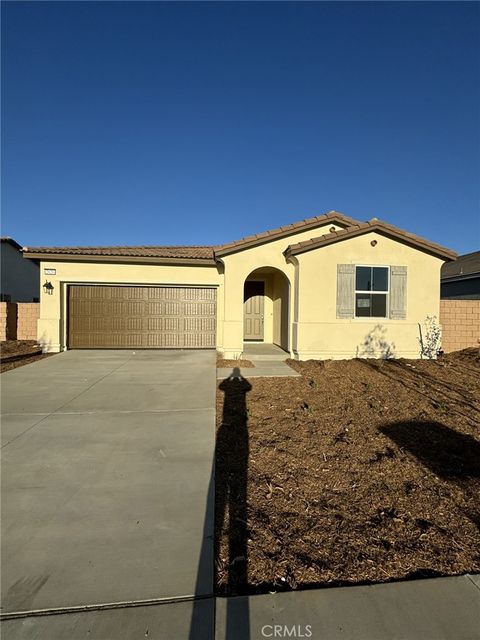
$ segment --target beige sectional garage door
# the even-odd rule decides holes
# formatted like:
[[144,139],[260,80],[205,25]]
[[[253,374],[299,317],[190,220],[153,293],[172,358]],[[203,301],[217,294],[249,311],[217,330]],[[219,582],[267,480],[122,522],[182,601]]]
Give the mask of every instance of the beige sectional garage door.
[[73,285],[69,285],[68,331],[68,348],[214,348],[216,344],[216,288],[178,287]]

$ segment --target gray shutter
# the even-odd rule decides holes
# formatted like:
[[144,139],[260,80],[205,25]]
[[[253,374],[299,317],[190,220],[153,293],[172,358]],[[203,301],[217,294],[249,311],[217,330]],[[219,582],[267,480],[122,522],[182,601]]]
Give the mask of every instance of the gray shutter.
[[354,318],[355,298],[355,265],[351,264],[337,264],[337,301],[336,312],[337,318]]
[[395,320],[406,319],[406,298],[407,276],[407,266],[390,266],[390,318]]

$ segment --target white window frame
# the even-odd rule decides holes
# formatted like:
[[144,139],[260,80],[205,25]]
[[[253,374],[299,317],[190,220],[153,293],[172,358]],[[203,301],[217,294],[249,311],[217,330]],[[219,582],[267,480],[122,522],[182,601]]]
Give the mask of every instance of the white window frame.
[[[355,271],[354,275],[355,279],[355,286],[354,293],[355,297],[354,302],[354,315],[355,319],[371,321],[377,319],[389,319],[389,308],[390,286],[391,285],[390,278],[390,265],[384,265],[360,264],[355,264]],[[356,285],[356,271],[358,267],[377,268],[387,268],[387,291],[373,291],[357,290]],[[386,295],[386,316],[357,316],[356,311],[357,307],[356,294],[361,294]]]

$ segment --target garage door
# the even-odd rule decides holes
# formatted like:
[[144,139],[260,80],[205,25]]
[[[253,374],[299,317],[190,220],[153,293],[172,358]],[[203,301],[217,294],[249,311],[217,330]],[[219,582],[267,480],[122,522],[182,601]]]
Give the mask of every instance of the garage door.
[[214,348],[216,344],[216,288],[176,287],[116,286],[69,285],[69,295],[68,348]]

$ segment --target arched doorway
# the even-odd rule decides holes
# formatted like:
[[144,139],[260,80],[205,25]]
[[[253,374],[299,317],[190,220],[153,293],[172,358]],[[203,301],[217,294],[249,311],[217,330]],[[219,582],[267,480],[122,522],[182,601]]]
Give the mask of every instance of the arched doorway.
[[244,284],[244,343],[257,343],[276,344],[285,350],[289,351],[289,307],[290,285],[288,278],[282,271],[273,267],[264,267],[253,270],[246,278]]

